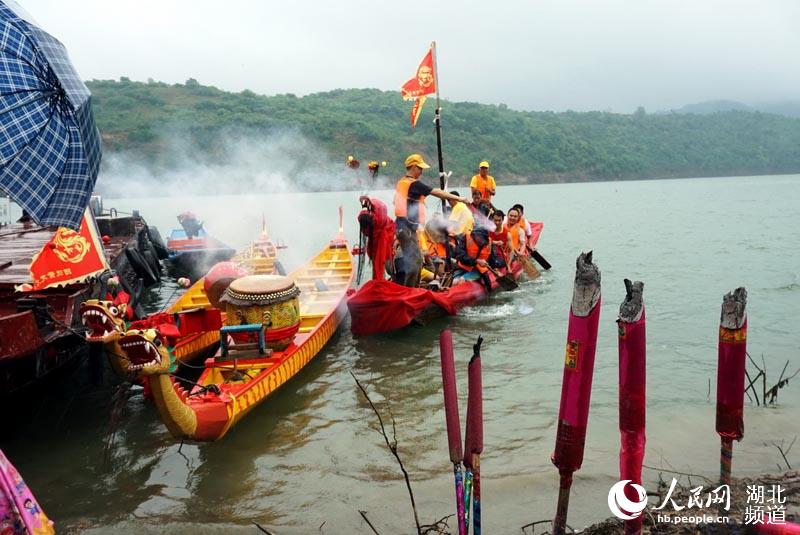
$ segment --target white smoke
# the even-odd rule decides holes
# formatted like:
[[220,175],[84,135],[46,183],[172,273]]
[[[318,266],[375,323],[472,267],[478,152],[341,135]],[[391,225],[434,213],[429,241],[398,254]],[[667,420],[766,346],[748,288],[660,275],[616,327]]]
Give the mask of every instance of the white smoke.
[[369,179],[365,168],[355,171],[345,168],[345,154],[337,161],[324,149],[294,129],[268,133],[250,134],[240,131],[222,131],[215,147],[205,151],[178,137],[165,136],[159,143],[165,144],[168,164],[148,164],[128,153],[105,153],[102,173],[97,188],[104,196],[116,198],[160,197],[194,195],[231,195],[260,193],[269,194],[305,191],[331,191],[363,188]]

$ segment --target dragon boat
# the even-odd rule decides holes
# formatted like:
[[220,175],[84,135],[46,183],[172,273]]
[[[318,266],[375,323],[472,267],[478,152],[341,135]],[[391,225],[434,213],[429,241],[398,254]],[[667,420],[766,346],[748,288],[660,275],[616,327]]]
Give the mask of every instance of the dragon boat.
[[236,251],[216,238],[209,235],[203,227],[203,223],[198,221],[195,215],[190,212],[184,212],[177,217],[182,228],[172,230],[167,240],[166,246],[169,251],[168,260],[176,271],[191,276],[200,276],[207,272],[214,264],[229,260],[235,255]]
[[217,264],[206,275],[191,286],[165,311],[141,318],[136,318],[133,312],[138,296],[131,297],[121,288],[116,288],[116,296],[108,288],[108,275],[103,277],[99,293],[105,299],[88,299],[80,305],[81,320],[86,330],[86,340],[91,344],[102,345],[113,370],[122,377],[130,374],[129,359],[118,341],[128,329],[157,329],[177,363],[182,363],[213,354],[219,344],[219,330],[224,321],[224,313],[220,310],[217,299],[228,283],[238,276],[283,273],[283,268],[277,257],[278,250],[286,247],[275,244],[267,233],[266,225],[262,223],[262,229],[258,238],[233,257],[231,261]]
[[301,371],[329,340],[346,314],[345,297],[353,276],[352,259],[345,239],[340,233],[329,245],[302,267],[286,276],[245,276],[230,283],[220,300],[226,307],[226,324],[219,330],[220,348],[215,356],[205,360],[205,368],[190,390],[172,374],[176,366],[175,356],[169,349],[163,335],[154,329],[131,329],[118,341],[130,360],[130,368],[146,379],[161,417],[175,438],[208,441],[220,439],[251,410],[282,385]]
[[[393,219],[389,218],[386,205],[378,199],[361,200],[364,208],[359,216],[362,247],[355,250],[362,255],[359,260],[359,276],[361,271],[361,262],[365,253],[372,261],[372,279],[350,294],[347,303],[351,317],[351,330],[354,335],[368,335],[391,332],[413,324],[423,324],[429,319],[445,315],[455,315],[463,308],[477,303],[488,297],[489,293],[480,281],[465,281],[444,289],[426,287],[410,288],[385,279],[384,264],[391,256],[391,248],[395,232]],[[500,286],[498,276],[511,276],[515,281],[520,279],[524,274],[521,264],[516,261],[509,266],[488,274],[493,292]],[[530,222],[531,234],[528,240],[528,248],[534,251],[543,227],[542,222]]]

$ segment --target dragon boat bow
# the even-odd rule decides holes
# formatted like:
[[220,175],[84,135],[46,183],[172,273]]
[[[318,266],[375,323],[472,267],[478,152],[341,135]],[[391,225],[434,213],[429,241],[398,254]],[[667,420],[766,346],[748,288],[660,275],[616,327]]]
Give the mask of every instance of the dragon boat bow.
[[[124,347],[120,346],[120,338],[130,329],[140,330],[154,329],[160,333],[159,339],[166,344],[166,348],[179,364],[213,354],[219,344],[219,330],[224,320],[224,315],[217,307],[215,294],[237,276],[282,273],[283,269],[277,257],[279,247],[272,241],[267,232],[264,223],[259,238],[234,256],[232,261],[218,264],[204,277],[199,279],[190,287],[165,311],[134,320],[132,313],[133,303],[118,302],[120,295],[115,298],[109,292],[104,299],[90,299],[81,304],[80,312],[82,322],[87,331],[86,338],[89,343],[102,344],[113,370],[123,376],[134,370],[129,369],[129,357]],[[106,285],[102,285],[101,294],[106,292]]]

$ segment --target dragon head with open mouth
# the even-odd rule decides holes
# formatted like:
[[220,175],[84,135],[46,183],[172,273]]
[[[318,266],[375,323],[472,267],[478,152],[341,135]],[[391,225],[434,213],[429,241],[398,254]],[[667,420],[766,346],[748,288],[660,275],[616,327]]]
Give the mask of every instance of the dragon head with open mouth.
[[142,375],[151,375],[169,373],[174,365],[174,360],[162,338],[156,329],[131,329],[119,340],[120,346],[128,360],[127,371]]
[[86,337],[87,341],[105,343],[113,341],[119,338],[125,331],[125,324],[126,304],[115,305],[112,301],[94,299],[90,299],[80,304],[80,312],[82,323],[88,330]]

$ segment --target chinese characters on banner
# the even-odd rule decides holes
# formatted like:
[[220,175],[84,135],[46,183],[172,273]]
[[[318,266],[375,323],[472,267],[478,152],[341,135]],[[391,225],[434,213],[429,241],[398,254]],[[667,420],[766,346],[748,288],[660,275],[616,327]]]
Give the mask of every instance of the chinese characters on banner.
[[84,213],[79,231],[75,231],[64,227],[59,227],[53,236],[33,259],[29,268],[31,276],[33,291],[82,281],[91,276],[109,269],[103,248],[98,238],[94,221],[87,208]]

